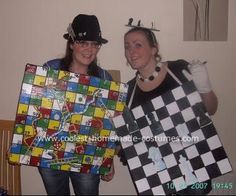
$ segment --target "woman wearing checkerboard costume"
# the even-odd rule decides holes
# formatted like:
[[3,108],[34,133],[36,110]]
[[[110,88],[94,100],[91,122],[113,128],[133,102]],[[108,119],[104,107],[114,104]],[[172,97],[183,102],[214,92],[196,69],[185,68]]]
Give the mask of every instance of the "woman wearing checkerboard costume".
[[[99,67],[96,62],[97,53],[100,51],[101,45],[107,43],[108,41],[102,37],[100,28],[99,23],[97,17],[93,15],[89,15],[79,14],[74,18],[73,23],[69,25],[68,29],[68,33],[64,34],[64,37],[67,41],[66,53],[64,58],[51,60],[44,64],[44,68],[51,67],[54,69],[58,69],[72,72],[80,74],[84,74],[99,77],[103,79],[110,80],[112,79],[111,75],[105,70]],[[70,195],[69,183],[69,179],[71,180],[73,187],[75,195],[99,195],[99,188],[100,178],[105,181],[109,181],[113,178],[114,174],[114,169],[112,165],[111,172],[106,175],[100,176],[97,174],[90,174],[67,171],[56,170],[52,170],[47,168],[38,168],[48,195]]]
[[[129,88],[127,100],[127,104],[130,109],[143,104],[158,96],[159,96],[168,91],[173,89],[186,82],[192,79],[202,98],[204,104],[209,114],[212,115],[216,112],[218,103],[217,98],[211,87],[205,64],[199,61],[193,61],[190,63],[183,60],[161,62],[158,45],[155,35],[151,29],[138,26],[136,27],[132,26],[133,28],[128,31],[124,36],[125,56],[129,65],[131,65],[131,69],[137,70],[136,75],[133,79],[128,82]],[[207,185],[206,189],[194,189],[188,188],[175,193],[178,194],[187,194],[189,195],[196,194],[200,195],[209,193],[211,189],[211,180],[206,181]],[[122,161],[125,165],[125,159],[124,154],[121,149],[119,153]]]

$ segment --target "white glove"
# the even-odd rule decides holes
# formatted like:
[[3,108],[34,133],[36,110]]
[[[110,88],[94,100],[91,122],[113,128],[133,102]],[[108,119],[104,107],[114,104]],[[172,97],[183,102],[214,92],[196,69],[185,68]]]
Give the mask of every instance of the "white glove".
[[189,81],[192,79],[196,87],[200,94],[201,93],[207,93],[211,91],[212,89],[212,87],[209,79],[208,72],[206,66],[205,67],[206,62],[202,62],[198,60],[194,60],[189,63],[188,68],[191,74],[190,74],[185,70],[182,71],[184,75]]

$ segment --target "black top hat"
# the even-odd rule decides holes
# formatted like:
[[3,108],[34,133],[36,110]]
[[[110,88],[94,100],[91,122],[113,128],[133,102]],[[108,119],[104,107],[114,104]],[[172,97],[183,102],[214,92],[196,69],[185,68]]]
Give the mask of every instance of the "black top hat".
[[104,44],[108,42],[109,41],[103,38],[102,39],[99,23],[97,17],[94,15],[88,15],[81,14],[77,15],[67,29],[68,33],[64,34],[64,36],[63,37],[68,40],[70,37],[74,42],[74,40],[91,41],[96,41]]

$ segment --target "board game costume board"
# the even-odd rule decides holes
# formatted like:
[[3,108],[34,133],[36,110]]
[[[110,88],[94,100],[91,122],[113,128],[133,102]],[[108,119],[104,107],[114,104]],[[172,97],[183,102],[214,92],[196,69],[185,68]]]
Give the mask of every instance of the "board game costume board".
[[103,174],[107,173],[110,169],[115,150],[115,141],[108,139],[116,134],[115,133],[111,118],[123,112],[128,86],[125,84],[113,81],[104,80],[96,77],[72,73],[45,67],[28,64],[26,66],[18,104],[15,125],[10,153],[9,161],[13,163],[18,163],[28,165],[55,169],[59,170],[72,171],[84,173]]
[[226,154],[212,122],[204,107],[199,94],[196,90],[193,82],[188,82],[184,84],[160,96],[159,96],[144,104],[136,107],[131,110],[125,109],[122,115],[116,116],[113,120],[114,124],[127,160],[132,178],[139,194],[156,195],[167,195],[184,189],[198,182],[201,183],[196,188],[204,188],[204,181],[217,177],[231,171],[232,169]]

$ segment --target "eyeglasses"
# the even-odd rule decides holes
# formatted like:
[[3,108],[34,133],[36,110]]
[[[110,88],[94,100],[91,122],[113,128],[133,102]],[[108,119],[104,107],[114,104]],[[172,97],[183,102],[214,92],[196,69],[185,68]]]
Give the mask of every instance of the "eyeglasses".
[[82,48],[86,48],[90,46],[93,48],[98,49],[101,47],[101,44],[95,41],[83,41],[75,40],[75,42],[73,42]]

